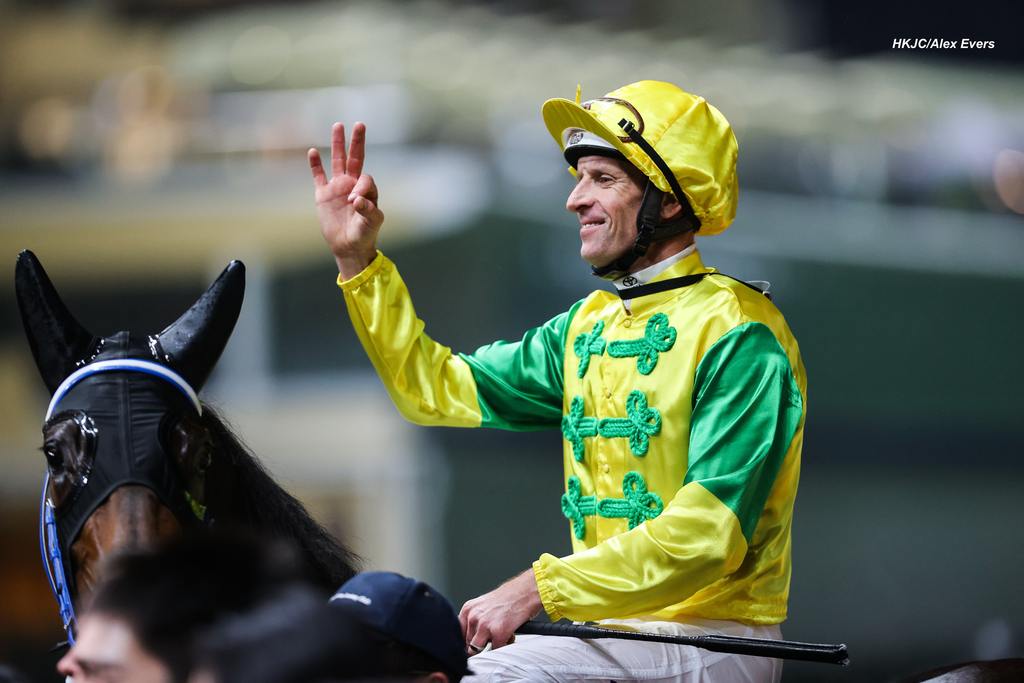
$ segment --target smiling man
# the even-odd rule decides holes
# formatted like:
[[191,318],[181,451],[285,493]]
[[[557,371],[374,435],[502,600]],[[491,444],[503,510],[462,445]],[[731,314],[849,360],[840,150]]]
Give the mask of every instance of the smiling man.
[[322,233],[335,257],[342,291],[356,332],[394,402],[404,416],[420,424],[512,429],[561,429],[566,490],[557,504],[569,525],[573,552],[563,557],[543,553],[525,572],[464,605],[459,615],[468,649],[474,653],[470,681],[644,680],[649,681],[778,681],[780,662],[656,643],[540,637],[511,638],[515,628],[542,611],[552,619],[598,620],[617,627],[680,635],[713,633],[777,639],[786,613],[790,574],[790,528],[800,464],[807,384],[797,344],[780,312],[761,290],[704,266],[693,237],[721,233],[733,222],[738,194],[735,136],[723,115],[703,99],[668,83],[642,80],[587,102],[558,99],[546,101],[541,114],[578,180],[565,205],[578,218],[582,257],[597,276],[613,282],[615,291],[597,290],[513,343],[501,341],[458,355],[427,337],[394,264],[375,249],[383,219],[373,178],[363,173],[365,126],[357,123],[347,152],[341,123],[332,133],[332,178],[328,180],[316,149],[309,154]]

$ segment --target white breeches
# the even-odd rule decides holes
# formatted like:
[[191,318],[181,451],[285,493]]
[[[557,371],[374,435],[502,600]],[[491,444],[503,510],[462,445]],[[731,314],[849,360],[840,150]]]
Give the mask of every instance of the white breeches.
[[[719,653],[687,646],[659,643],[610,639],[588,640],[556,636],[518,636],[513,644],[496,650],[487,650],[469,659],[469,666],[474,675],[463,678],[464,683],[579,682],[620,683],[626,681],[642,681],[650,683],[777,683],[781,679],[782,661],[777,659]],[[691,620],[688,624],[634,620],[607,620],[601,624],[623,624],[645,631],[671,635],[694,635],[717,634],[759,638],[781,639],[780,626],[750,626],[731,621]]]

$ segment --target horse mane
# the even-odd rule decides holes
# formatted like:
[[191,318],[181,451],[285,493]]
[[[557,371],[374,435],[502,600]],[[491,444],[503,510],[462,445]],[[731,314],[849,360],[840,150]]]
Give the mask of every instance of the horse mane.
[[362,559],[338,541],[310,515],[302,503],[276,483],[249,448],[233,431],[224,418],[204,402],[201,421],[213,440],[213,462],[208,473],[206,498],[209,510],[217,527],[226,525],[245,528],[256,534],[287,541],[295,545],[310,572],[310,578],[326,591],[332,592],[357,572]]

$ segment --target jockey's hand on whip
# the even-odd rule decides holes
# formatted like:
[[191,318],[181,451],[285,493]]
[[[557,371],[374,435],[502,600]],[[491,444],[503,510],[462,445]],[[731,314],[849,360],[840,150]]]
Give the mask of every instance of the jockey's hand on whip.
[[530,569],[509,580],[491,592],[466,602],[459,613],[459,618],[469,655],[480,653],[489,642],[493,648],[498,648],[513,642],[514,630],[540,612],[542,605],[533,570]]
[[377,236],[384,218],[378,206],[378,190],[372,176],[363,173],[366,127],[361,121],[354,124],[350,146],[346,153],[344,124],[338,122],[332,126],[331,155],[331,179],[327,179],[318,150],[312,147],[307,153],[314,183],[317,210],[322,233],[335,258],[342,278],[349,279],[362,271],[375,258]]

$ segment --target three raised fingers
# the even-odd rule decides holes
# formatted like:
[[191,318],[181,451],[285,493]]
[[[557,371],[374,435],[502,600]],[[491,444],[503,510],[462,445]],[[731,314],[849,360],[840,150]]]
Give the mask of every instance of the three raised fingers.
[[[376,188],[371,177],[367,176],[371,190],[367,190],[362,175],[365,156],[365,124],[358,122],[353,127],[351,143],[346,153],[345,128],[343,123],[337,122],[332,126],[331,139],[331,172],[333,177],[346,174],[363,184],[362,190],[358,183],[352,194],[365,196],[373,202],[377,201]],[[315,185],[325,185],[328,181],[319,152],[316,148],[311,148],[307,154]]]

